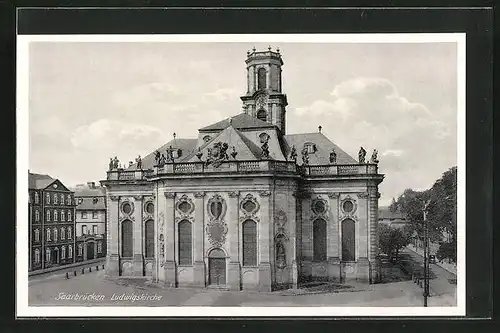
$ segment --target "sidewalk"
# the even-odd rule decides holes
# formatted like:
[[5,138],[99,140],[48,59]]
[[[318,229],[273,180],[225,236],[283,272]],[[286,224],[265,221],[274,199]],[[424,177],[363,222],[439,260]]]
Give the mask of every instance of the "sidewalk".
[[[457,274],[457,270],[456,265],[445,262],[441,262],[437,261],[436,262],[435,264],[446,270],[451,273],[455,274],[456,275]],[[417,249],[413,244],[409,244],[408,246],[407,244],[407,248],[413,251],[422,256],[424,255],[423,250],[424,249],[419,248]]]

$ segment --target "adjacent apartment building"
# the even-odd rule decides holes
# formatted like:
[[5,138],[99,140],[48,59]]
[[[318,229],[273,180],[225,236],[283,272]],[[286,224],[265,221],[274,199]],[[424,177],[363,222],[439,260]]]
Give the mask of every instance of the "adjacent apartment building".
[[76,212],[76,244],[77,252],[76,261],[91,260],[106,256],[106,195],[105,188],[100,186],[96,186],[94,182],[90,182],[85,185],[79,185],[75,188]]
[[29,213],[29,271],[37,270],[69,264],[75,262],[75,257],[74,252],[76,241],[75,232],[75,208],[74,193],[67,188],[62,182],[47,175],[33,173],[29,172],[29,202],[28,207]]

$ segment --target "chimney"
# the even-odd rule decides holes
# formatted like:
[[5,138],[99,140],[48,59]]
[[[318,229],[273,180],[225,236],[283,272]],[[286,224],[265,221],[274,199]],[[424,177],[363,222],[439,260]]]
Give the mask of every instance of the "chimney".
[[95,187],[95,182],[88,182],[87,184],[89,188],[94,189]]

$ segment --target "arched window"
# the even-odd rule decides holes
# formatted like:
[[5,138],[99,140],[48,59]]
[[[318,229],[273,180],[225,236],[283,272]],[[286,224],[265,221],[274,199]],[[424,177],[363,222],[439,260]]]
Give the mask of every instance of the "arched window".
[[51,250],[50,248],[46,248],[45,255],[45,261],[46,263],[50,263],[51,257]]
[[58,204],[58,198],[57,194],[54,194],[54,198],[53,201],[54,205]]
[[313,261],[322,261],[326,260],[327,254],[327,244],[326,225],[326,221],[322,219],[318,219],[314,221],[313,228]]
[[39,249],[35,249],[34,252],[34,263],[36,263],[36,264],[40,263],[40,251]]
[[46,221],[49,222],[51,221],[51,217],[50,210],[47,210],[46,213]]
[[40,234],[39,229],[35,229],[34,232],[34,234],[35,242],[39,242],[40,238]]
[[65,228],[63,227],[61,227],[60,232],[60,236],[61,240],[64,240],[66,235],[65,232]]
[[66,257],[66,247],[64,246],[62,246],[61,251],[61,259],[65,259]]
[[60,201],[61,205],[64,205],[65,200],[64,199],[64,194],[60,194]]
[[35,204],[39,204],[39,196],[37,192],[35,192],[34,195],[34,202]]
[[68,245],[68,258],[72,258],[73,254],[73,250],[72,245]]
[[257,266],[257,231],[256,222],[252,220],[246,220],[242,226],[243,253],[243,266]]
[[53,219],[56,223],[58,220],[58,211],[56,210],[54,210],[54,211],[53,215],[54,213]]
[[154,257],[154,221],[152,220],[148,220],[145,224],[145,238],[146,236],[145,245],[145,254],[147,258],[151,258]]
[[62,210],[61,210],[60,215],[60,219],[63,223],[65,220],[65,212]]
[[133,255],[133,225],[131,221],[130,220],[126,220],[122,222],[122,256],[125,257],[132,257]]
[[67,218],[68,216],[68,220],[69,222],[72,221],[72,216],[71,211],[68,211]]
[[265,89],[266,89],[266,74],[267,76],[266,69],[264,68],[260,68],[258,71],[258,90]]
[[102,252],[102,243],[103,242],[99,241],[97,243],[97,252],[100,253]]
[[71,239],[72,237],[72,227],[70,227],[72,226],[68,227],[67,232],[67,239]]
[[192,265],[192,231],[191,224],[188,220],[184,220],[179,223],[178,227],[179,243],[178,247],[179,257],[179,265]]
[[355,261],[355,222],[351,219],[345,219],[342,223],[342,261]]
[[51,241],[51,233],[50,229],[46,229],[46,241]]
[[68,193],[67,198],[67,205],[71,205],[71,197]]
[[54,241],[58,242],[57,241],[58,237],[58,232],[57,228],[54,228],[53,231]]
[[258,119],[263,121],[267,121],[267,114],[265,110],[264,109],[260,109],[257,113],[257,117]]
[[82,256],[83,254],[83,245],[84,244],[80,243],[78,245],[78,256]]
[[50,195],[48,192],[46,195],[46,204],[50,204]]
[[35,221],[38,222],[39,222],[40,218],[40,215],[38,210],[35,210]]

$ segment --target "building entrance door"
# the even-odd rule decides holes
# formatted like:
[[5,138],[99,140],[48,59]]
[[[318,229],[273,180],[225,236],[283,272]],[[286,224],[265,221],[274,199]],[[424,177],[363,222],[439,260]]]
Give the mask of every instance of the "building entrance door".
[[223,251],[219,249],[215,249],[210,252],[209,259],[209,284],[219,286],[226,285],[226,260],[225,255]]
[[94,259],[94,247],[95,243],[93,242],[88,242],[87,244],[87,248],[86,255],[87,253],[86,260],[88,260]]

